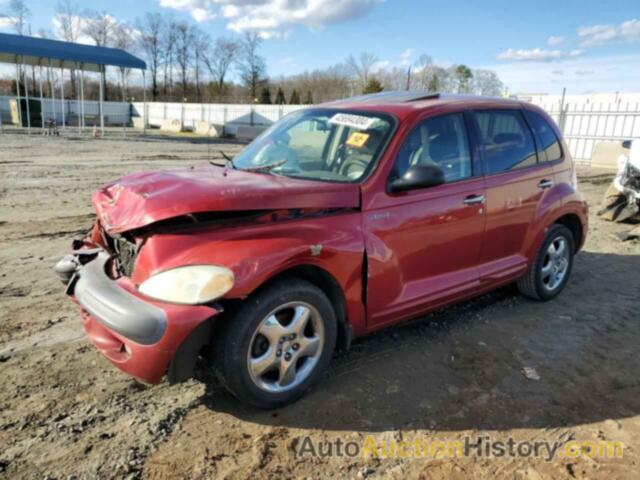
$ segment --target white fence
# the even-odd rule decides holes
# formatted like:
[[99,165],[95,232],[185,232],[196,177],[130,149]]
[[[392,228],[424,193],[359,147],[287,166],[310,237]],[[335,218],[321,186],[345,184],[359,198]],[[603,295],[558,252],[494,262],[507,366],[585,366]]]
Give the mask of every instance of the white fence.
[[640,139],[640,102],[624,102],[620,101],[608,103],[599,102],[579,103],[565,103],[563,106],[559,100],[551,103],[538,102],[539,106],[549,113],[558,124],[569,146],[569,150],[576,161],[583,163],[590,163],[595,146],[598,142],[619,142],[632,138]]
[[[302,105],[257,105],[235,104],[200,104],[178,103],[147,103],[147,110],[148,125],[155,127],[161,126],[164,120],[171,119],[179,120],[185,128],[195,128],[199,121],[206,121],[218,125],[248,125],[265,126],[270,125],[289,113],[306,107]],[[134,116],[143,117],[143,102],[133,103]]]
[[[85,125],[99,124],[99,101],[85,101],[81,103],[76,100],[53,100],[44,98],[42,102],[43,119],[54,119],[59,126],[63,126],[63,112],[64,114],[64,125],[77,126],[82,109],[84,109],[85,119]],[[131,104],[123,102],[104,102],[105,125],[126,125],[130,123],[132,114],[131,109]],[[0,96],[0,114],[3,122],[9,122],[11,109],[10,106],[10,100],[17,98],[9,96]],[[32,99],[39,100],[39,96]]]
[[[595,145],[599,142],[616,142],[633,138],[640,138],[640,95],[629,94],[619,97],[569,96],[563,105],[560,97],[538,96],[526,98],[546,110],[558,124],[563,132],[573,157],[579,162],[590,163]],[[160,127],[165,119],[175,119],[180,121],[185,128],[195,129],[199,121],[206,121],[218,125],[246,125],[267,126],[277,121],[285,115],[305,107],[301,105],[265,105],[162,103],[146,103],[146,116],[148,124],[153,127]],[[131,123],[131,117],[143,117],[143,103],[104,102],[106,125],[122,125]],[[58,124],[62,126],[62,101],[44,100],[44,118],[55,118]],[[74,100],[66,100],[64,104],[65,120],[67,125],[77,125],[77,119],[82,108],[80,103]],[[95,101],[84,101],[84,112],[88,118],[87,125],[92,125],[99,114],[99,104]],[[0,114],[5,122],[9,119],[9,101],[12,97],[0,97]]]

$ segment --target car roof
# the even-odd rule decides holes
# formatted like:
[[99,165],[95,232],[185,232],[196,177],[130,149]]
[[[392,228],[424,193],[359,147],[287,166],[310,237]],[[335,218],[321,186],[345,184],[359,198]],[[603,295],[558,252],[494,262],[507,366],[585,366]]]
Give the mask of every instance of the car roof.
[[357,96],[326,103],[322,105],[327,107],[391,113],[403,117],[417,110],[450,105],[455,106],[463,105],[478,108],[498,108],[508,106],[522,106],[522,101],[493,97],[487,97],[471,95],[445,94],[414,91],[390,91],[373,94]]

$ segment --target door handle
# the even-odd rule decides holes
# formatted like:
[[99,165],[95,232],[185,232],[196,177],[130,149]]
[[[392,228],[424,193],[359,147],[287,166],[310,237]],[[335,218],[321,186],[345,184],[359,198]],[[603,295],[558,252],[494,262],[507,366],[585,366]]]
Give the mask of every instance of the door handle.
[[485,203],[485,196],[483,195],[471,195],[467,197],[466,197],[464,201],[462,202],[466,205],[470,205],[483,204]]
[[550,188],[554,185],[553,181],[546,179],[544,179],[539,182],[538,187],[542,189],[546,189]]

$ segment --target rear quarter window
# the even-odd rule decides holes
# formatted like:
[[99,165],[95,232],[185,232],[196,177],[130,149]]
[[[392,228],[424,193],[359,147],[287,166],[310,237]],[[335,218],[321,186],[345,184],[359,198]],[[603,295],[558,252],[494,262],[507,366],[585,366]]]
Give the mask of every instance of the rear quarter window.
[[546,119],[538,113],[530,111],[526,111],[527,118],[536,136],[540,157],[540,161],[545,162],[552,162],[561,159],[563,154],[559,139],[557,137],[552,127]]

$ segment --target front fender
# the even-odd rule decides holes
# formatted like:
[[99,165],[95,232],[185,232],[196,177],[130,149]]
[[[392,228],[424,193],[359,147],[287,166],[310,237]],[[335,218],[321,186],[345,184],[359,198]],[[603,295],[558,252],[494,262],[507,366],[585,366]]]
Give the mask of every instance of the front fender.
[[304,219],[222,229],[194,229],[178,233],[152,235],[146,241],[139,254],[132,280],[138,285],[152,275],[168,269],[189,265],[213,264],[225,266],[233,271],[235,279],[233,288],[224,296],[229,299],[244,299],[273,277],[295,267],[311,265],[324,270],[334,278],[343,291],[347,308],[347,315],[355,330],[365,322],[364,306],[362,302],[362,265],[364,254],[364,245],[359,212],[351,212]]

